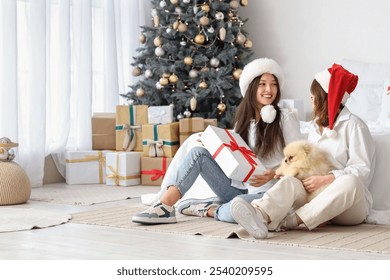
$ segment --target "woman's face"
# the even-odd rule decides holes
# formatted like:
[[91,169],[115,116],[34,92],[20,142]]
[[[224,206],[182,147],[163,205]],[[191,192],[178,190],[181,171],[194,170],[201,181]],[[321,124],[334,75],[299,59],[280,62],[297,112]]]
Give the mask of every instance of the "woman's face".
[[275,77],[271,74],[266,73],[261,76],[258,86],[256,96],[257,107],[260,108],[266,105],[268,105],[272,104],[276,97],[277,97],[278,89],[277,83]]

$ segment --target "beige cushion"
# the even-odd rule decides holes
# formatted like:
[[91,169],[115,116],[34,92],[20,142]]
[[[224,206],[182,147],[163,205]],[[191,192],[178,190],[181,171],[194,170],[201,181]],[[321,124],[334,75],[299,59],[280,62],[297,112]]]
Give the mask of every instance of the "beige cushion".
[[25,171],[16,163],[11,161],[12,162],[0,162],[0,205],[4,205],[19,204],[27,202],[30,197],[31,193],[31,185],[28,177]]

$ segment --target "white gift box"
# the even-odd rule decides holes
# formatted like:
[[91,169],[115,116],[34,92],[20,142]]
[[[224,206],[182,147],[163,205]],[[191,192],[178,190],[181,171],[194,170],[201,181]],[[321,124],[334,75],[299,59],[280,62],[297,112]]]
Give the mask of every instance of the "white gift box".
[[141,184],[141,160],[142,152],[112,152],[106,154],[106,185],[127,186],[137,185]]
[[169,105],[167,106],[152,106],[148,107],[148,120],[149,124],[163,124],[172,123],[174,119],[173,116],[173,107]]
[[261,174],[267,169],[264,166],[256,156],[250,149],[241,136],[233,131],[220,128],[213,126],[208,126],[201,136],[201,141],[213,157],[224,172],[227,177],[238,181],[245,182],[249,180],[252,175]]
[[106,173],[105,156],[108,151],[97,151],[94,150],[90,151],[70,151],[66,152],[66,184],[105,184]]

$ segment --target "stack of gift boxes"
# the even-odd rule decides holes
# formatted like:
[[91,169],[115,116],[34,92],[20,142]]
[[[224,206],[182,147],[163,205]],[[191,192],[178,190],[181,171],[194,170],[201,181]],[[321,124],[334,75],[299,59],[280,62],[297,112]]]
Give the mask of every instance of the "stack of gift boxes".
[[66,183],[71,184],[103,184],[117,186],[148,185],[160,185],[163,179],[167,169],[179,147],[191,134],[204,131],[208,125],[217,126],[217,119],[206,119],[197,117],[181,119],[174,122],[173,108],[169,106],[125,105],[118,105],[115,113],[95,113],[92,117],[92,151],[75,151],[66,153]]

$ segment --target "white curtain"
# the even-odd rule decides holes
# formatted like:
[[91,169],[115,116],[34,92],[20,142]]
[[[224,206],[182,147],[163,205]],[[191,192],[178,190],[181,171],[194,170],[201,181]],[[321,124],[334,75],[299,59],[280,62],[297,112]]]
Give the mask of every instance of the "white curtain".
[[[52,154],[62,155],[65,150],[80,150],[91,149],[91,117],[94,112],[115,112],[115,106],[123,102],[119,94],[125,93],[129,84],[133,83],[130,66],[131,58],[136,55],[136,50],[139,46],[138,36],[141,25],[148,25],[150,20],[150,1],[139,0],[0,0],[0,137],[7,137],[19,143],[16,160],[26,171],[34,187],[42,184],[45,156]],[[60,163],[61,156],[56,161]]]

